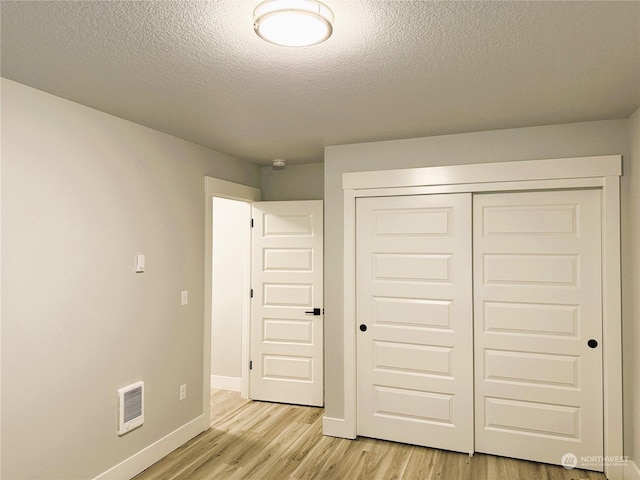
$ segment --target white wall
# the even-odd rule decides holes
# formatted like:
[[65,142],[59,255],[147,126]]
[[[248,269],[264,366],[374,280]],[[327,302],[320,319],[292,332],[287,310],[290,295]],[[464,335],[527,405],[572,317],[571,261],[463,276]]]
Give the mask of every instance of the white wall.
[[[629,120],[607,121],[513,129],[382,142],[326,147],[324,172],[325,184],[325,358],[325,371],[332,373],[326,376],[325,396],[326,416],[339,419],[344,415],[343,392],[343,212],[342,173],[349,172],[446,165],[619,154],[624,156],[625,173],[629,163],[628,134]],[[623,265],[640,247],[637,242],[633,245],[623,245]],[[632,397],[628,382],[625,386],[625,406],[638,401],[638,397]],[[623,313],[623,329],[631,331],[634,316]],[[623,204],[633,201],[628,188],[623,186]],[[633,437],[633,428],[630,422],[625,427],[625,437]],[[625,283],[624,300],[635,296]],[[625,353],[625,365],[629,368],[631,361],[628,349]],[[640,206],[635,202],[636,213]]]
[[261,182],[262,200],[267,201],[308,200],[322,200],[324,196],[324,163],[314,163],[312,164],[289,165],[283,170],[275,170],[270,166],[262,167],[261,172]]
[[[259,188],[259,167],[42,92],[2,78],[2,295],[2,479],[63,479],[95,477],[202,414],[205,208],[204,179],[207,175]],[[146,381],[145,425],[121,438],[116,435],[116,389],[137,380]],[[132,273],[135,254],[146,253],[147,268],[144,274]],[[180,307],[180,290],[189,290],[190,305]],[[179,402],[179,384],[187,383],[188,399]]]
[[625,412],[625,421],[627,428],[625,451],[635,461],[637,478],[640,479],[640,471],[636,469],[640,464],[640,294],[640,226],[640,108],[630,117],[629,126],[630,161],[626,162],[623,180],[624,208],[623,224],[627,223],[625,228],[626,234],[623,238],[623,250],[629,254],[623,263],[624,269],[623,284],[625,288],[623,311],[625,317],[630,321],[626,323],[625,338],[625,345],[624,366],[626,395]]
[[[212,272],[212,325],[211,376],[216,377],[238,378],[236,389],[222,383],[213,383],[211,388],[219,388],[240,390],[242,351],[242,321],[249,294],[248,287],[244,282],[250,255],[249,241],[250,229],[250,203],[213,197]],[[211,381],[224,382],[224,378],[216,378]]]
[[[1,413],[2,409],[1,405],[2,393],[1,384],[2,386],[2,352],[1,348],[2,342],[2,338],[1,334],[2,328],[2,318],[1,297],[0,299],[0,478],[2,478],[2,417]],[[2,178],[1,174],[2,170],[2,164],[1,145],[0,148],[0,252],[2,252],[2,220],[1,222],[2,214]],[[0,272],[2,272],[2,256],[0,253]],[[0,293],[2,290],[1,280],[2,276],[0,273]],[[0,99],[2,89],[0,84]]]

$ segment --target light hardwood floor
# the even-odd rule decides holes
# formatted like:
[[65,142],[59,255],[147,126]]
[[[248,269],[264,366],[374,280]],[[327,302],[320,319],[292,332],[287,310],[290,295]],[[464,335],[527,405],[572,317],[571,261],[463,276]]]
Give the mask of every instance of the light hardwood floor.
[[322,436],[321,429],[323,409],[243,400],[236,393],[217,391],[212,394],[212,428],[201,434],[137,476],[134,480],[221,480],[234,479],[257,480],[302,480],[311,479],[334,480],[381,480],[392,479],[415,480],[605,480],[602,474],[579,470],[568,470],[561,467],[481,454],[469,455],[365,438],[350,440]]
[[220,390],[213,390],[212,388],[210,399],[210,412],[211,424],[212,426],[217,422],[221,420],[225,417],[239,408],[251,402],[251,400],[241,398],[241,396],[239,392]]

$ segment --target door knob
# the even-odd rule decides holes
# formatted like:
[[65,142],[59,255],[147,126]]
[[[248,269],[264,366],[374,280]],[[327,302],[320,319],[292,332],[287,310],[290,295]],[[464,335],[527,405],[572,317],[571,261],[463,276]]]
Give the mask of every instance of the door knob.
[[314,314],[312,315],[317,316],[321,315],[321,309],[319,308],[315,308],[311,311],[305,311],[305,314]]
[[365,332],[367,330],[367,326],[365,324],[361,324],[359,327],[362,332]]
[[594,347],[595,349],[598,345],[598,342],[594,339],[589,339],[587,343],[588,346],[593,349]]

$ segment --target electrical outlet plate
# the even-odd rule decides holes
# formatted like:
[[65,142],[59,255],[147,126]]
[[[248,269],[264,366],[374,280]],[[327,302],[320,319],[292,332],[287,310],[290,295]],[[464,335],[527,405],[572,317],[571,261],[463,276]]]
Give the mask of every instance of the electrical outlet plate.
[[183,306],[188,304],[188,291],[182,291],[181,294],[181,305]]
[[186,384],[182,384],[180,387],[179,396],[180,396],[180,400],[182,400],[186,399]]

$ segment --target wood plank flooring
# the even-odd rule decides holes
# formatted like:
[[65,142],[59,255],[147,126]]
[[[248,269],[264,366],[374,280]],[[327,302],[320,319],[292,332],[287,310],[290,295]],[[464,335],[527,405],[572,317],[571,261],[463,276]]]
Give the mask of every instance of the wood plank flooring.
[[212,425],[234,411],[252,401],[241,397],[239,392],[235,392],[222,390],[213,390],[212,388],[210,399],[210,411],[211,425]]
[[561,467],[481,454],[469,455],[365,438],[351,440],[322,436],[321,430],[323,409],[243,400],[236,394],[217,390],[212,396],[212,428],[201,434],[137,476],[134,480],[312,480],[385,480],[389,479],[422,480],[605,480],[604,474],[581,470],[568,470]]

